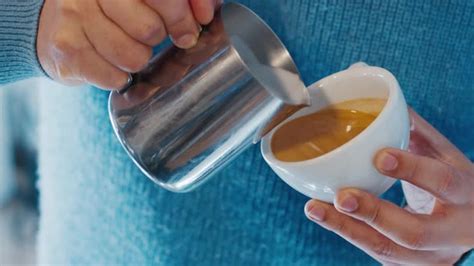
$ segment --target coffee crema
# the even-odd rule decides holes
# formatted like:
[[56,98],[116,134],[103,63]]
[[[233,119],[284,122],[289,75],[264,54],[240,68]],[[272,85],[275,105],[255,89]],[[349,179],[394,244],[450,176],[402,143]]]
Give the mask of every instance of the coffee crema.
[[373,122],[382,110],[386,103],[386,99],[366,98],[362,99],[351,100],[331,105],[317,112],[297,118],[286,123],[276,130],[272,137],[271,148],[274,155],[278,160],[289,162],[294,162],[307,160],[321,156],[333,150],[354,138],[359,134]]

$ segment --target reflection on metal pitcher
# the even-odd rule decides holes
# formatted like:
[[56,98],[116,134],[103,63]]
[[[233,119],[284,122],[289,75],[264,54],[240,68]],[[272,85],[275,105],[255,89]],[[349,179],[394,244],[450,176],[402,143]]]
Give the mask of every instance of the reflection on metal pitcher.
[[222,6],[214,21],[204,29],[196,46],[187,50],[171,47],[165,50],[154,58],[146,69],[134,75],[130,86],[121,92],[111,92],[109,106],[110,116],[115,132],[130,156],[141,170],[156,183],[170,190],[178,192],[188,191],[206,180],[251,144],[257,141],[272,128],[303,106],[309,105],[309,95],[289,54],[276,35],[253,12],[238,4],[228,3]]

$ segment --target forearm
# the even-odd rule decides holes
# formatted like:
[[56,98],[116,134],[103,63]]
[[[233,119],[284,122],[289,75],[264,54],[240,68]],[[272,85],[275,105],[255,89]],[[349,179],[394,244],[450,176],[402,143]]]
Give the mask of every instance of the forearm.
[[41,11],[43,0],[0,0],[0,84],[3,84],[31,77],[42,75],[42,71],[36,55],[36,40],[40,10]]

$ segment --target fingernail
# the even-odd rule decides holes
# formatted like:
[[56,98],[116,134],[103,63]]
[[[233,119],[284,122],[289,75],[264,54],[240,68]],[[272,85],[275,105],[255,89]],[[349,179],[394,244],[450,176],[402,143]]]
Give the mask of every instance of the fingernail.
[[325,212],[324,208],[320,206],[316,203],[312,201],[310,201],[306,204],[305,208],[305,212],[308,218],[312,220],[322,221],[324,220]]
[[349,194],[347,194],[340,197],[342,198],[338,204],[340,209],[347,212],[351,212],[355,211],[358,207],[358,203],[356,198],[353,196]]
[[185,49],[193,47],[197,42],[197,36],[196,36],[192,34],[186,34],[182,36],[175,39],[173,39],[176,45],[181,48]]
[[378,156],[376,163],[376,167],[381,170],[384,171],[392,171],[396,169],[398,165],[398,161],[396,157],[387,152],[383,152],[382,154]]

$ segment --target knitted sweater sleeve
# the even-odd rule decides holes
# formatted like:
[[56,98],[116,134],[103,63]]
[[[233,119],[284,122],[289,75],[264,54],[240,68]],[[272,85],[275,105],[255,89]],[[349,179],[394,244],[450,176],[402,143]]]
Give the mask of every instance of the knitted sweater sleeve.
[[43,0],[0,0],[0,84],[4,84],[31,77],[43,75],[43,73],[36,54],[36,39],[38,26],[39,16],[43,2]]

